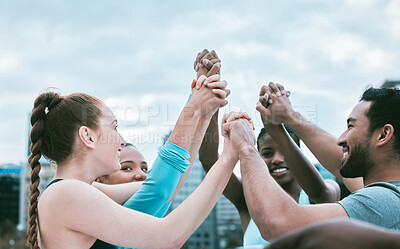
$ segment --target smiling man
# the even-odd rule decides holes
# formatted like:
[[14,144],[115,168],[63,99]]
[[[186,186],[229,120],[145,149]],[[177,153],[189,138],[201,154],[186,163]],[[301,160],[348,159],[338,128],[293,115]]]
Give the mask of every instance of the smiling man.
[[[363,177],[364,187],[337,203],[309,205],[300,205],[287,195],[274,180],[265,166],[254,145],[241,138],[252,135],[252,130],[247,127],[241,126],[241,122],[232,121],[225,125],[225,133],[230,135],[230,139],[239,156],[245,197],[250,213],[261,232],[264,239],[270,240],[294,229],[302,227],[308,224],[338,217],[357,219],[390,229],[400,230],[400,214],[399,210],[400,202],[400,134],[400,91],[396,89],[380,89],[370,88],[364,92],[359,103],[353,109],[348,119],[348,127],[337,141],[337,145],[342,146],[342,163],[339,172],[345,177]],[[281,94],[282,88],[272,83],[261,94],[260,101],[257,105],[257,109],[267,121],[277,123],[277,110],[284,112],[291,106],[286,94]],[[296,147],[293,142],[286,145]]]

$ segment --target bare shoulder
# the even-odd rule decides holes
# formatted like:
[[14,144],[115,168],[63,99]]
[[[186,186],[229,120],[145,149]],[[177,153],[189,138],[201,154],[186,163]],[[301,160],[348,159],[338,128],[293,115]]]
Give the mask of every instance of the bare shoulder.
[[81,241],[82,243],[86,243],[101,235],[101,230],[98,225],[100,221],[109,222],[120,213],[119,210],[124,209],[99,190],[87,183],[77,180],[64,180],[53,184],[46,189],[40,198],[38,206],[38,212],[40,223],[41,236],[43,240],[49,242],[55,240],[60,240],[60,234],[67,240]]
[[[100,205],[105,206],[109,206],[118,205],[99,190],[87,183],[78,180],[66,179],[53,184],[45,190],[39,200],[38,207],[41,223],[47,219],[55,220],[61,223],[68,224],[71,220],[71,216],[78,217],[82,214],[96,208]],[[44,213],[47,215],[40,215]]]
[[93,194],[101,194],[100,191],[89,184],[85,183],[85,182],[73,179],[66,179],[61,181],[54,183],[45,190],[40,198],[40,203],[44,203],[42,205],[46,203],[51,203],[51,205],[56,205],[59,201],[61,205],[65,201],[72,201],[81,199],[87,196],[93,196]]

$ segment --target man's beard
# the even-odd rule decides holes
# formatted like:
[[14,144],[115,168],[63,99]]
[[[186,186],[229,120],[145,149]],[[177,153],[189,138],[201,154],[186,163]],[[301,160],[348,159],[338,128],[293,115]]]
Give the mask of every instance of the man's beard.
[[372,166],[372,162],[370,159],[370,153],[369,149],[370,145],[369,137],[364,140],[359,142],[352,147],[347,159],[345,162],[342,162],[342,166],[340,170],[340,173],[343,177],[348,178],[365,177],[368,172]]

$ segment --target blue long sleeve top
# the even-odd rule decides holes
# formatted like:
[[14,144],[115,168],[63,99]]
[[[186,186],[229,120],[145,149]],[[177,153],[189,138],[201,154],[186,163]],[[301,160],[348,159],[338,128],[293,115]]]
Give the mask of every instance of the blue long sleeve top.
[[[190,164],[188,160],[190,156],[189,152],[182,148],[174,144],[167,141],[165,145],[161,148],[155,161],[149,172],[147,179],[143,183],[142,187],[122,206],[160,218],[164,216],[171,204],[171,202],[167,202],[170,198],[175,190],[182,174],[186,172]],[[123,247],[117,247],[120,249],[128,249]]]

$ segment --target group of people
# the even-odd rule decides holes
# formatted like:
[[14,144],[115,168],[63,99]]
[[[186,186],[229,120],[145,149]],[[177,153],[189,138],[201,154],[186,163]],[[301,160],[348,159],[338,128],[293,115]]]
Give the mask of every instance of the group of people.
[[[289,93],[282,85],[273,83],[261,87],[256,108],[261,116],[264,127],[256,139],[252,120],[247,113],[230,113],[224,115],[220,129],[224,139],[222,154],[218,155],[218,110],[228,103],[226,99],[230,92],[225,81],[220,78],[221,61],[214,51],[204,50],[197,55],[194,65],[197,76],[191,85],[191,95],[183,109],[167,142],[160,148],[157,158],[149,171],[145,158],[134,145],[126,143],[118,132],[116,118],[101,100],[87,94],[79,93],[63,96],[53,92],[42,93],[35,101],[31,117],[31,155],[29,159],[31,173],[28,241],[32,248],[179,248],[204,220],[222,193],[237,207],[244,233],[244,247],[291,248],[374,248],[378,245],[385,248],[399,248],[400,242],[400,213],[398,209],[400,202],[400,90],[372,88],[366,90],[347,120],[347,128],[338,139],[307,121],[290,107]],[[198,154],[207,175],[197,189],[180,205],[165,217],[166,212],[188,175]],[[335,181],[324,180],[314,166],[299,149],[301,139],[324,167],[345,184],[352,194],[340,201],[340,188]],[[55,177],[39,197],[40,167],[39,159],[42,155],[57,164]],[[236,163],[240,162],[241,180],[232,173]]]

